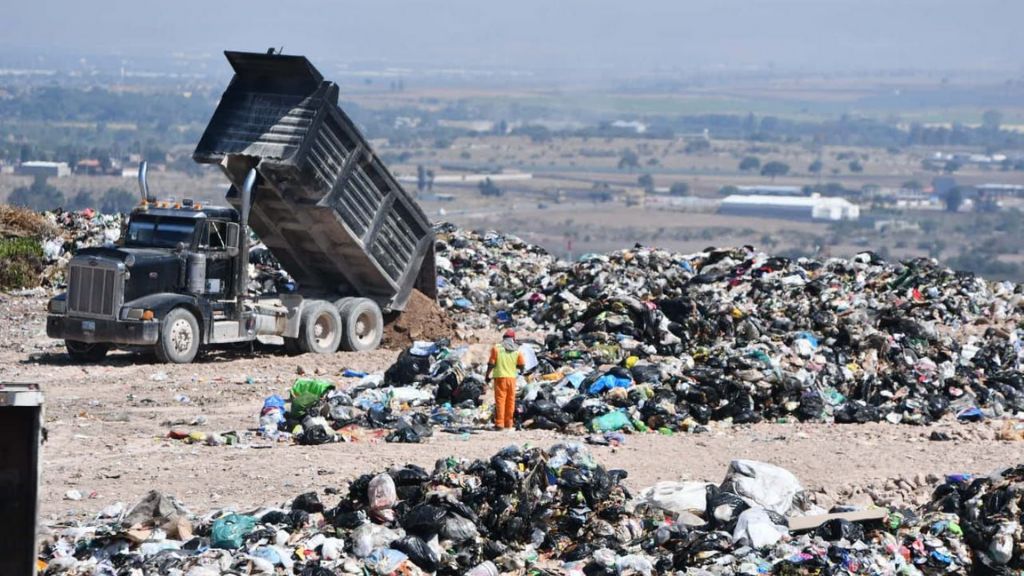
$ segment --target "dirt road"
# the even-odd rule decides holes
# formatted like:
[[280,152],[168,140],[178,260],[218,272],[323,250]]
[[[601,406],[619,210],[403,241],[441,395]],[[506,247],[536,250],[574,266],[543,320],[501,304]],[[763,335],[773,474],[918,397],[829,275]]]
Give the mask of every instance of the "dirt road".
[[[544,445],[577,438],[541,431],[514,433],[481,432],[468,438],[438,432],[428,443],[416,445],[363,442],[307,447],[278,444],[271,447],[191,445],[165,438],[172,425],[209,432],[242,431],[255,427],[264,397],[285,392],[301,368],[334,379],[346,368],[377,372],[389,366],[398,352],[382,350],[372,353],[290,357],[265,351],[253,357],[240,354],[213,354],[196,364],[184,366],[159,365],[151,359],[120,353],[97,365],[77,366],[66,360],[61,347],[45,338],[43,297],[0,296],[0,381],[34,381],[44,384],[48,441],[44,448],[42,504],[44,516],[55,518],[70,512],[93,513],[116,501],[132,503],[152,488],[173,494],[195,510],[236,504],[243,508],[283,502],[302,492],[342,486],[354,475],[408,462],[430,467],[440,457],[485,457],[511,442]],[[594,447],[594,453],[606,466],[629,471],[628,485],[636,490],[659,480],[688,479],[721,480],[731,459],[758,459],[792,470],[809,490],[881,484],[891,477],[959,472],[984,472],[1024,461],[1024,444],[994,441],[995,423],[968,425],[946,422],[930,428],[882,424],[857,426],[770,424],[719,430],[711,434],[664,436],[652,434],[630,436],[622,448]],[[950,442],[929,442],[928,435],[938,428],[954,437]],[[69,490],[81,492],[83,500],[65,499]],[[207,423],[189,427],[188,423],[202,416]]]

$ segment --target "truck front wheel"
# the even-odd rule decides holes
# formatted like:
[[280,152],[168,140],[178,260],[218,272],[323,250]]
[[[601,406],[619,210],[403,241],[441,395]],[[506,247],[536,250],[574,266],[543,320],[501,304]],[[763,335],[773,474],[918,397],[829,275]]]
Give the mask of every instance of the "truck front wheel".
[[303,351],[321,354],[327,354],[335,352],[338,348],[342,333],[342,322],[337,310],[332,304],[322,301],[318,301],[309,304],[303,309],[298,340],[298,344]]
[[71,359],[76,362],[96,362],[102,360],[107,354],[110,348],[107,344],[79,342],[80,341],[67,340],[65,343],[68,354]]
[[155,348],[155,354],[160,362],[167,363],[186,364],[192,362],[199,350],[200,336],[198,323],[194,315],[185,308],[175,308],[163,319],[160,329],[160,336]]
[[383,334],[383,315],[378,305],[372,300],[365,298],[353,298],[341,304],[340,313],[342,320],[343,329],[341,341],[341,349],[345,351],[367,351],[376,349],[379,345]]

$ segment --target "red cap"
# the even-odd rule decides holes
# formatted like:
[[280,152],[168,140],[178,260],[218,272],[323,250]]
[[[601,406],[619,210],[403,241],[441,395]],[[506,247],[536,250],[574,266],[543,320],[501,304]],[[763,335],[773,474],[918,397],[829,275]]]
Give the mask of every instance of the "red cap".
[[514,339],[516,338],[516,334],[514,330],[510,329],[504,333],[504,337],[506,338],[510,338]]

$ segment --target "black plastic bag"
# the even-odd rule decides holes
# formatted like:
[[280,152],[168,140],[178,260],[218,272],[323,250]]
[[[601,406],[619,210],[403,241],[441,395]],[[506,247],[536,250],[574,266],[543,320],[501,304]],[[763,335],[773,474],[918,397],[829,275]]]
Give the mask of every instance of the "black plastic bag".
[[476,536],[478,532],[475,523],[469,519],[457,514],[447,514],[441,525],[439,535],[442,540],[449,540],[456,544],[460,544]]
[[660,383],[661,379],[661,370],[659,366],[655,365],[635,365],[630,372],[635,382],[640,383]]
[[421,439],[414,429],[410,428],[402,428],[400,429],[391,431],[385,438],[385,441],[389,443],[420,443]]
[[415,502],[421,500],[425,490],[420,485],[407,485],[405,486],[396,486],[396,493],[400,501],[405,502]]
[[402,468],[393,471],[389,471],[389,474],[392,478],[397,486],[406,486],[416,484],[421,484],[428,481],[430,477],[426,470],[421,467],[410,464]]
[[409,350],[405,350],[399,356],[394,365],[388,368],[384,376],[384,383],[391,385],[407,385],[415,381],[419,377],[429,374],[431,362],[430,358],[413,355]]
[[292,525],[298,528],[303,527],[309,520],[309,513],[303,510],[291,510],[289,513],[289,519]]
[[856,423],[860,424],[880,421],[881,417],[880,413],[877,407],[856,401],[851,401],[845,403],[835,410],[834,415],[835,422],[842,424]]
[[332,438],[322,426],[313,426],[307,429],[306,429],[299,435],[298,440],[301,445],[320,445],[332,442]]
[[369,521],[364,511],[341,510],[339,505],[339,508],[333,510],[330,516],[330,520],[333,525],[337,527],[352,530]]
[[516,466],[510,461],[495,455],[491,460],[491,466],[495,473],[496,488],[499,493],[506,494],[512,493],[518,489],[519,472]]
[[418,504],[410,509],[400,521],[402,527],[409,533],[429,538],[438,533],[441,527],[441,522],[447,513],[446,509],[429,504]]
[[276,510],[265,513],[260,519],[260,524],[275,525],[284,525],[291,526],[292,524],[290,518],[286,512]]
[[368,503],[368,492],[369,484],[375,475],[371,474],[362,474],[349,484],[349,498],[364,505]]
[[705,513],[705,517],[712,528],[729,531],[743,511],[749,508],[748,504],[740,497],[735,494],[723,491],[712,485],[707,487],[707,501]]
[[829,542],[835,542],[844,539],[851,543],[855,543],[864,539],[864,529],[860,524],[839,518],[835,518],[825,522],[815,530],[815,535]]
[[390,547],[407,555],[409,560],[428,573],[436,572],[439,567],[440,559],[438,555],[428,545],[424,540],[416,536],[406,536],[390,543]]
[[580,409],[587,398],[587,396],[581,394],[573,397],[560,408],[563,412],[574,416]]
[[824,413],[824,400],[820,394],[814,393],[806,393],[801,396],[799,405],[794,414],[802,421],[806,421],[821,419]]
[[383,428],[394,422],[396,418],[389,407],[385,407],[373,406],[366,413],[366,419],[369,427],[378,428]]
[[324,506],[320,501],[317,494],[314,492],[307,492],[296,497],[293,501],[291,507],[294,509],[303,510],[309,513],[322,513],[324,510]]

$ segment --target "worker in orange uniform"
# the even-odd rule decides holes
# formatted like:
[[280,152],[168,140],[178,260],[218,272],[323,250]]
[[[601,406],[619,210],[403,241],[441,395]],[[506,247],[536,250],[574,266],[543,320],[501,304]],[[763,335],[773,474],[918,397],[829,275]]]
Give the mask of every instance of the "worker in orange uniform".
[[525,366],[525,359],[516,342],[516,336],[514,330],[506,330],[501,343],[493,347],[487,367],[486,377],[489,381],[493,377],[495,400],[495,428],[509,431],[513,430],[514,422],[516,387],[517,376]]

